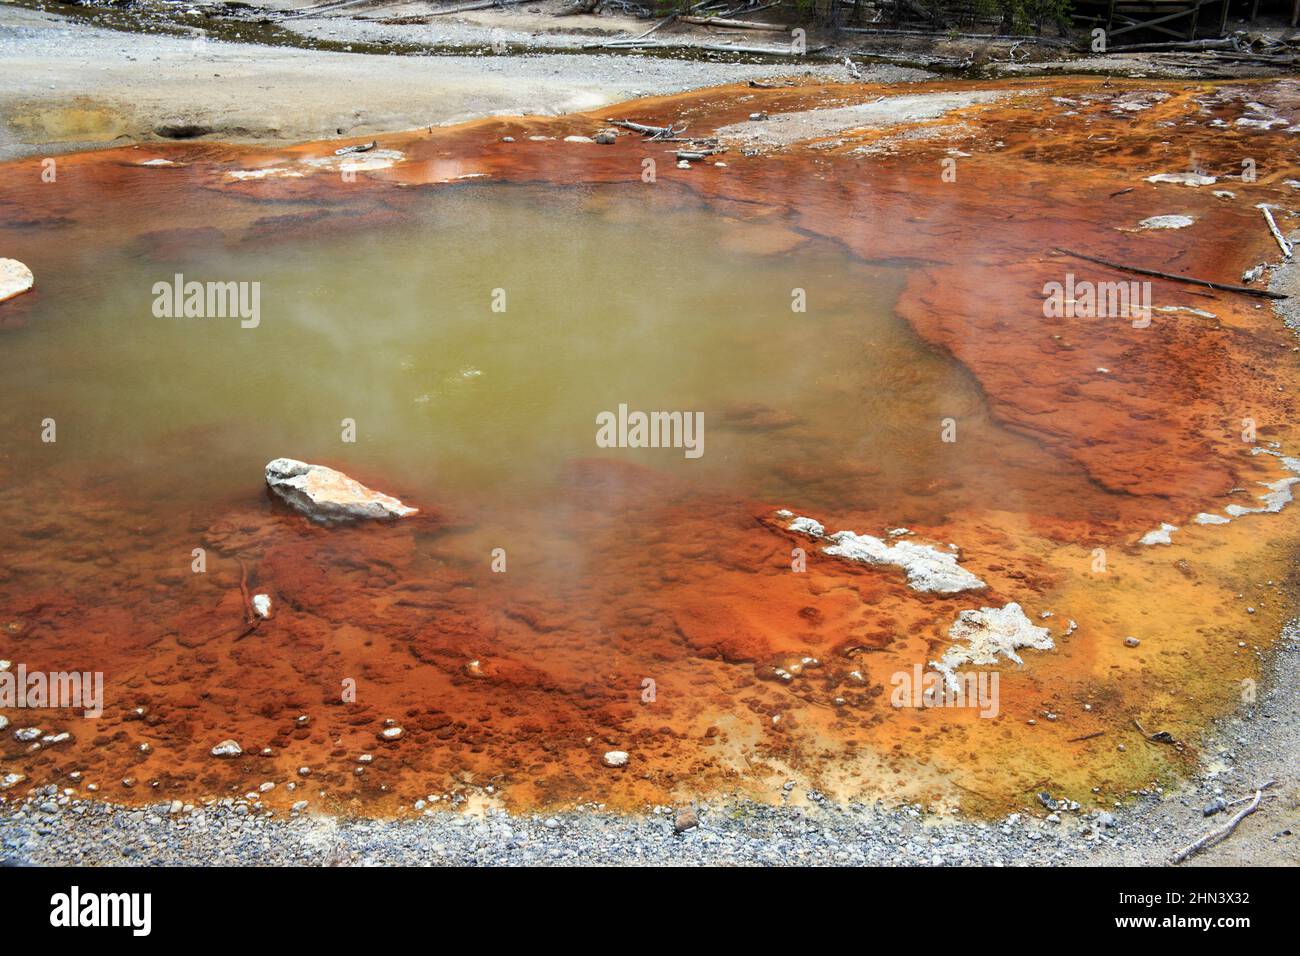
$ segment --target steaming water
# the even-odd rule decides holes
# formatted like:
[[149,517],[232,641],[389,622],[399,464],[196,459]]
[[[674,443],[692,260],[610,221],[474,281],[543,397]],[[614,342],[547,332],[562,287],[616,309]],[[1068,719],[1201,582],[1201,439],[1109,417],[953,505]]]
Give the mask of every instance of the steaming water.
[[[42,276],[40,300],[24,330],[8,335],[0,364],[10,395],[3,412],[8,452],[34,473],[47,464],[129,478],[177,505],[258,486],[263,463],[279,455],[321,461],[385,478],[426,504],[465,491],[506,494],[545,488],[568,461],[595,456],[635,463],[757,496],[819,497],[836,488],[859,505],[877,504],[962,465],[938,440],[943,417],[961,415],[965,427],[984,428],[979,396],[967,376],[944,356],[924,347],[891,311],[902,278],[895,269],[868,267],[827,242],[808,240],[777,224],[740,223],[697,210],[645,210],[634,193],[476,188],[436,193],[400,225],[297,237],[288,227],[272,240],[240,247],[218,230],[181,235],[177,241],[72,249],[58,276]],[[622,403],[632,410],[704,413],[704,454],[690,461],[680,449],[599,449],[595,416]],[[260,325],[244,329],[237,318],[159,318],[153,314],[154,284],[180,273],[188,280],[260,283]],[[47,416],[58,422],[58,455],[32,439]],[[356,443],[343,441],[343,419],[356,421]],[[790,475],[819,470],[817,488]]]

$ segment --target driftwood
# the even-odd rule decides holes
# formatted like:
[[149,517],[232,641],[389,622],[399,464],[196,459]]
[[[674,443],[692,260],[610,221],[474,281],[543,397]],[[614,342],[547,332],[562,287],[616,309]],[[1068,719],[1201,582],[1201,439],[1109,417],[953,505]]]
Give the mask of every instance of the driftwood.
[[335,154],[340,156],[344,155],[367,152],[372,150],[377,147],[377,141],[372,141],[368,143],[344,147],[335,150]]
[[995,41],[1013,41],[1021,43],[1034,43],[1064,48],[1073,46],[1070,42],[1047,37],[981,34],[973,33],[951,33],[946,31],[938,33],[930,30],[887,29],[853,27],[840,27],[840,32],[868,35],[895,36],[913,36],[969,39]]
[[686,124],[682,124],[680,128],[676,128],[671,125],[664,127],[660,127],[623,120],[604,120],[607,124],[641,133],[652,140],[674,138],[686,129]]
[[783,25],[739,20],[727,19],[720,17],[714,17],[680,16],[679,21],[691,24],[763,31],[778,32],[784,33],[789,32],[789,28]]
[[378,21],[386,25],[409,25],[425,23],[434,18],[441,16],[486,9],[499,6],[516,5],[530,0],[480,0],[475,2],[452,7],[439,9],[423,15],[391,18]]
[[1290,298],[1285,294],[1226,283],[1127,265],[1058,247],[1052,252],[1073,257],[1123,271],[1194,284],[1218,290],[1234,292],[1259,297],[1280,300]]
[[1120,46],[1107,47],[1107,52],[1157,52],[1165,50],[1174,51],[1240,50],[1239,44],[1233,38],[1209,39],[1129,44]]
[[1261,205],[1260,208],[1271,232],[1282,252],[1284,258],[1289,259],[1292,257],[1292,246],[1280,231],[1270,210],[1267,206]]
[[787,57],[798,57],[819,52],[826,49],[825,45],[807,49],[803,54],[788,48],[779,48],[717,44],[674,43],[657,41],[623,39],[583,44],[583,49],[671,49],[687,51],[704,51]]
[[383,0],[342,0],[342,2],[329,2],[283,14],[277,19],[284,20],[311,17],[347,8],[375,4]]
[[1263,789],[1257,789],[1250,803],[1230,819],[1223,827],[1200,838],[1173,855],[1171,862],[1175,865],[1179,864],[1202,849],[1220,842],[1232,834],[1245,817],[1256,811],[1259,807],[1263,798]]

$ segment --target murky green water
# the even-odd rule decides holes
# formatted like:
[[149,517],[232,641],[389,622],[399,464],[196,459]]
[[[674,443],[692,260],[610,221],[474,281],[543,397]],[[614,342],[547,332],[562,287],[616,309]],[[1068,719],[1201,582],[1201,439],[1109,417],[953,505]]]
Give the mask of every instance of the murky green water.
[[[37,467],[41,459],[129,473],[175,485],[177,495],[207,494],[256,481],[265,461],[282,454],[386,476],[433,499],[449,491],[545,485],[576,457],[612,456],[758,495],[798,491],[789,466],[834,471],[848,461],[872,466],[871,498],[924,476],[942,415],[970,414],[979,400],[965,377],[947,359],[923,348],[891,311],[902,276],[854,261],[831,244],[804,239],[780,226],[737,223],[700,211],[639,211],[635,196],[488,188],[432,194],[411,222],[329,238],[280,238],[241,249],[215,230],[179,234],[178,241],[71,251],[67,271],[41,282],[41,300],[27,328],[8,334],[1,362],[11,397],[4,414],[12,452]],[[632,410],[704,413],[704,453],[693,461],[680,449],[600,449],[595,417],[622,404]],[[188,281],[255,282],[260,286],[258,325],[244,329],[239,318],[155,317],[155,282],[171,282],[178,272]],[[57,449],[36,442],[42,418],[57,421]],[[347,442],[345,419],[355,422],[355,442]],[[794,244],[779,255],[750,252]]]

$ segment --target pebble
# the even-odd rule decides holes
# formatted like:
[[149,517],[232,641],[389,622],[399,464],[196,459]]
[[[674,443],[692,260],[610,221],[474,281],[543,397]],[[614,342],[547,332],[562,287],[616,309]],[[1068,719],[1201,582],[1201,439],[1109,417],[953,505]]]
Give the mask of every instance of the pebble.
[[624,766],[628,763],[629,757],[628,753],[616,750],[607,752],[602,756],[602,762],[606,767],[615,768],[619,768]]
[[694,808],[688,807],[682,809],[677,815],[674,824],[674,832],[681,833],[698,826],[700,821],[697,813]]
[[1125,646],[1131,648],[1137,648],[1140,644],[1140,640],[1135,637],[1130,636],[1125,638],[1124,643]]
[[228,739],[221,742],[212,748],[211,754],[216,757],[236,757],[242,755],[243,751],[239,744],[232,739]]

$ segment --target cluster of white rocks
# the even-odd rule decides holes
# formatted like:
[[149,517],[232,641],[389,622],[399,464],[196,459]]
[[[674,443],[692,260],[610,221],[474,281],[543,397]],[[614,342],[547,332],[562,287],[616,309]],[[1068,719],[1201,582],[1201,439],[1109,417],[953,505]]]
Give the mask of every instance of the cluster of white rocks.
[[949,594],[984,588],[986,583],[959,565],[957,554],[927,545],[905,540],[888,543],[882,539],[845,530],[827,534],[822,524],[811,518],[794,516],[792,512],[781,510],[776,513],[778,518],[789,519],[787,529],[825,543],[822,548],[823,553],[855,562],[876,566],[884,565],[898,567],[906,573],[908,586],[919,592]]

